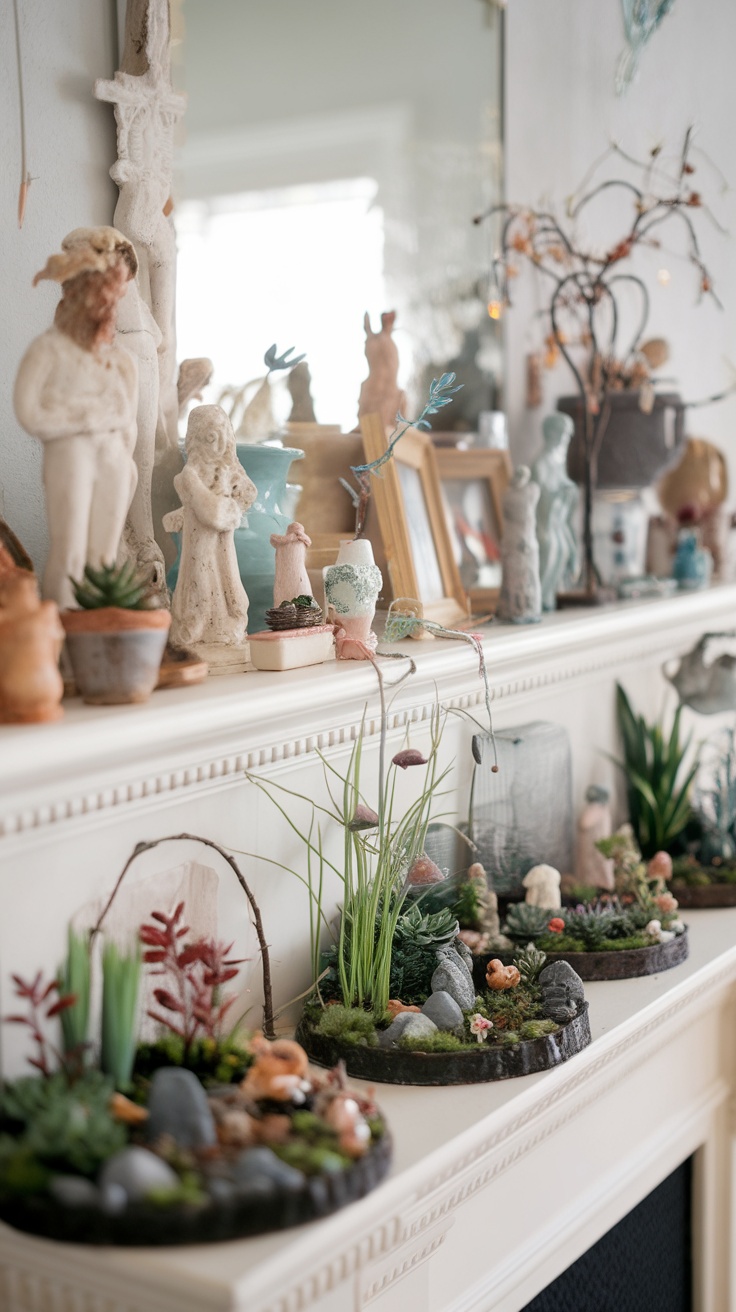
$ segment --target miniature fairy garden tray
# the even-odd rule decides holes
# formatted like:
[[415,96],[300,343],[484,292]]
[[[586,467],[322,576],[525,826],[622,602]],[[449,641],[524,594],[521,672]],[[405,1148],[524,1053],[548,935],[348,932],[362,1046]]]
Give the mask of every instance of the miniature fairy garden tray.
[[[207,840],[233,868],[250,901],[264,968],[264,1035],[240,1036],[223,1025],[236,998],[223,987],[237,976],[241,962],[232,958],[230,946],[197,935],[186,926],[183,902],[169,913],[154,912],[128,950],[97,940],[112,897],[89,934],[69,933],[67,958],[56,980],[13,978],[19,1012],[4,1019],[28,1029],[34,1073],[0,1086],[0,1219],[17,1228],[49,1238],[89,1244],[168,1245],[227,1240],[294,1225],[320,1217],[366,1195],[389,1171],[391,1139],[371,1095],[347,1089],[343,1069],[311,1076],[305,1051],[292,1040],[273,1038],[268,952],[257,907],[232,857]],[[143,968],[159,977],[147,1015],[159,1025],[155,1040],[138,1041]],[[90,1044],[93,987],[98,969],[101,974],[100,1041]],[[140,844],[133,855],[159,844]]]
[[418,1000],[407,1005],[391,999],[384,1014],[335,1002],[324,1006],[312,1003],[305,1009],[296,1034],[313,1061],[328,1067],[342,1060],[349,1075],[374,1081],[412,1085],[446,1085],[476,1083],[528,1075],[562,1063],[591,1043],[588,1009],[581,980],[567,962],[547,963],[544,955],[530,948],[517,954],[516,963],[503,967],[499,961],[478,990],[473,983],[471,954],[457,938],[440,949],[430,983],[431,992],[422,1000],[423,991],[403,993]]

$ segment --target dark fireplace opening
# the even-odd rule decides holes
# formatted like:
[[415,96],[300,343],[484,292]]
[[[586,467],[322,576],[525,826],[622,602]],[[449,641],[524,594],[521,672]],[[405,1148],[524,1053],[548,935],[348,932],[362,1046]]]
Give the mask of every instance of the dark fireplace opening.
[[692,1312],[692,1161],[690,1157],[594,1245],[528,1304],[522,1312]]

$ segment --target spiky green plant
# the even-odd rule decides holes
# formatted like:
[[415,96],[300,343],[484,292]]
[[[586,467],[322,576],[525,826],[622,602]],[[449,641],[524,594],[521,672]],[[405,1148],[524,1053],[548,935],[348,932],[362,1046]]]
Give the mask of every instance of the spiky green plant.
[[90,610],[106,607],[116,607],[121,609],[140,610],[149,608],[151,585],[148,574],[137,570],[134,562],[129,561],[121,566],[103,564],[98,569],[86,564],[82,580],[70,580],[78,604],[81,608]]
[[396,942],[406,942],[422,946],[439,947],[455,938],[459,931],[459,924],[457,919],[449,908],[444,908],[434,913],[423,913],[420,905],[415,903],[396,923]]
[[623,688],[617,684],[617,717],[623,744],[623,761],[617,762],[626,777],[630,821],[643,856],[648,859],[660,850],[667,850],[682,833],[691,817],[690,789],[698,767],[697,760],[688,768],[684,762],[692,741],[690,735],[683,744],[680,740],[680,725],[681,707],[677,708],[669,736],[665,732],[662,719],[648,725],[643,716],[636,715]]
[[70,924],[67,935],[67,955],[58,973],[62,991],[65,995],[74,995],[75,1002],[60,1013],[64,1052],[68,1055],[80,1053],[87,1041],[89,1022],[90,1000],[90,956],[88,935],[78,935]]
[[138,1025],[138,1000],[141,971],[141,951],[138,943],[127,953],[121,951],[113,941],[105,945],[102,954],[102,971],[103,979],[100,1064],[102,1071],[113,1078],[117,1089],[129,1088],[135,1055]]
[[540,937],[547,929],[550,919],[558,913],[523,902],[510,905],[508,909],[503,932],[516,941],[528,942]]
[[514,955],[514,962],[519,970],[522,983],[528,986],[536,983],[537,979],[547,960],[546,954],[537,948],[531,941],[526,947]]
[[[366,724],[362,725],[344,775],[321,755],[328,790],[339,785],[339,799],[331,795],[332,809],[311,801],[311,821],[305,833],[292,816],[289,798],[305,799],[280,784],[248,774],[248,778],[265,792],[306,848],[307,875],[291,870],[310,891],[310,924],[314,981],[320,977],[320,937],[323,926],[330,928],[323,906],[323,887],[327,870],[337,877],[343,885],[342,911],[335,947],[335,970],[342,1002],[347,1006],[370,1006],[377,1015],[383,1014],[389,1001],[394,940],[411,886],[407,877],[414,861],[423,854],[433,803],[450,769],[440,769],[437,763],[445,715],[437,705],[432,714],[430,748],[422,765],[424,780],[418,797],[401,816],[397,815],[396,789],[398,765],[393,761],[386,767],[386,712],[382,674],[377,668],[381,701],[381,735],[376,812],[366,805],[361,782],[362,751]],[[343,853],[340,867],[328,859],[323,848],[323,817],[343,828]]]

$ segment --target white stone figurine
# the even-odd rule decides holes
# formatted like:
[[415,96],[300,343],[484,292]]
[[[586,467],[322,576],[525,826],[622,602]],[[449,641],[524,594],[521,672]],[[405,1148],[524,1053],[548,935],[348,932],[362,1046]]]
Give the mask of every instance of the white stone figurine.
[[580,886],[592,886],[610,891],[614,890],[614,863],[597,849],[596,843],[612,835],[612,821],[608,790],[593,784],[587,790],[585,795],[587,804],[578,821],[575,860],[575,879]]
[[274,606],[279,607],[283,601],[292,601],[295,597],[304,595],[311,596],[312,590],[306,566],[306,551],[312,544],[301,523],[291,522],[284,535],[272,534],[269,540],[276,553],[275,565]]
[[540,491],[536,483],[532,482],[529,468],[522,465],[516,469],[503,498],[502,583],[496,614],[498,619],[518,624],[540,622],[542,604],[539,568],[539,550],[536,533],[536,512]]
[[550,611],[556,609],[556,593],[573,585],[579,573],[579,549],[576,520],[580,491],[566,473],[567,452],[574,429],[572,417],[556,411],[545,419],[543,425],[544,449],[532,466],[532,477],[541,490],[537,510],[537,535],[539,544],[540,570],[543,610]]
[[32,342],[21,362],[15,384],[14,405],[20,425],[44,444],[43,474],[50,547],[43,583],[43,595],[63,609],[76,605],[69,577],[81,578],[86,563],[96,566],[114,563],[138,477],[134,457],[138,392],[137,361],[116,339],[116,312],[130,279],[135,277],[138,262],[132,244],[113,227],[77,228],[62,241],[62,254],[51,256],[33,284],[47,278],[62,284],[62,298],[57,307],[53,327]]
[[555,910],[561,908],[561,895],[560,891],[561,877],[559,872],[555,868],[545,863],[532,867],[522,881],[523,885],[526,890],[525,900],[527,904],[551,910]]
[[234,435],[229,419],[219,405],[201,405],[190,411],[186,437],[186,465],[173,481],[182,507],[165,515],[164,525],[168,532],[182,532],[179,572],[172,602],[171,640],[174,646],[192,648],[215,668],[214,672],[232,672],[246,667],[247,653],[248,598],[240,578],[233,534],[256,497],[256,488],[238,461]]

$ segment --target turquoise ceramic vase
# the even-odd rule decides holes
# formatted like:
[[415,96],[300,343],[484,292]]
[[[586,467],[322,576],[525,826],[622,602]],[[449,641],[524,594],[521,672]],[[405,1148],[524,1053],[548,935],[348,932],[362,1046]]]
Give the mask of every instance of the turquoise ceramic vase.
[[275,550],[270,543],[271,534],[283,535],[292,519],[291,493],[286,483],[292,462],[303,459],[304,452],[298,449],[237,442],[238,459],[257,489],[257,498],[235,531],[234,538],[240,576],[249,599],[248,631],[254,633],[266,628],[265,611],[274,606]]
[[[283,534],[293,518],[293,490],[287,483],[288,474],[293,461],[303,459],[304,452],[295,448],[237,443],[238,459],[257,489],[256,500],[233,533],[240,576],[249,599],[248,632],[254,633],[266,628],[265,611],[274,605],[275,550],[270,543],[271,533]],[[177,560],[167,576],[168,587],[173,591],[178,574],[180,547],[180,534],[174,534],[178,547]]]

